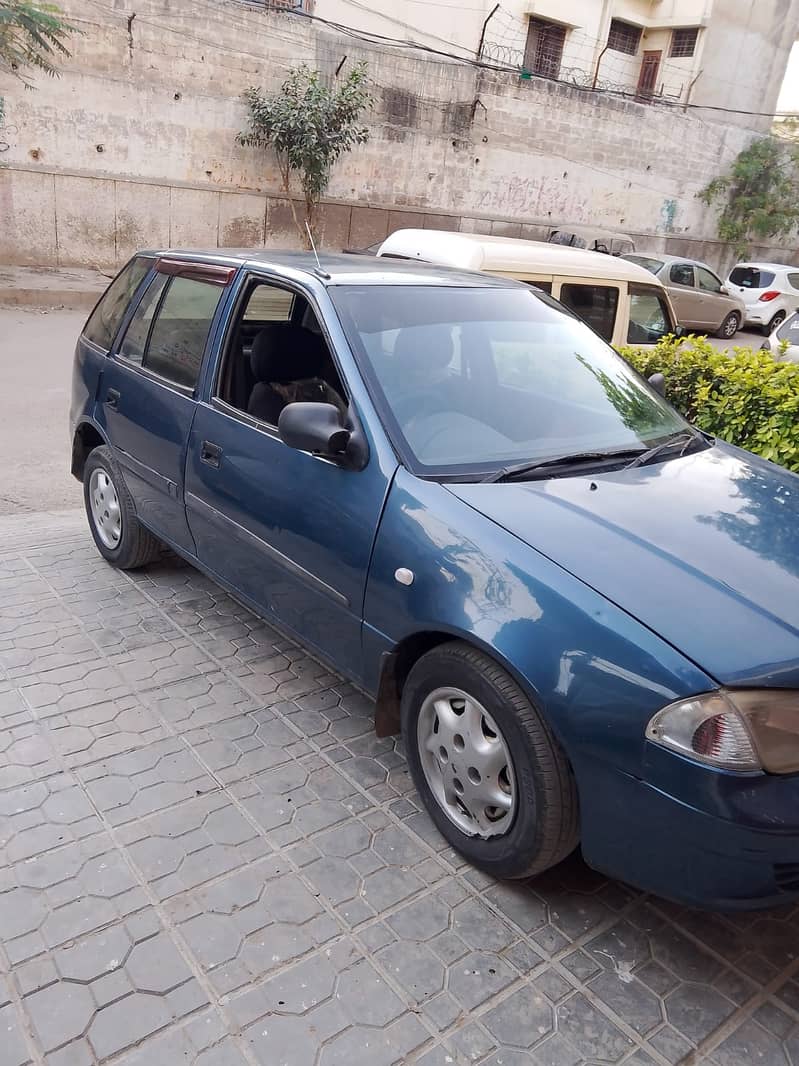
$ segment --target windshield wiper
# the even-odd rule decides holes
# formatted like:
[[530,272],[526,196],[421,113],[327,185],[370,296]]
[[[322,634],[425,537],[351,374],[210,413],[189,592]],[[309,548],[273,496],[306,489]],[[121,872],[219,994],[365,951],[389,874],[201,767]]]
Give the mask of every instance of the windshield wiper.
[[491,473],[480,479],[480,483],[488,483],[499,482],[559,466],[578,466],[589,462],[622,459],[632,456],[638,457],[644,454],[640,448],[629,448],[618,450],[608,450],[568,453],[535,461],[530,461],[506,466],[497,471]]
[[629,463],[626,469],[647,465],[666,451],[680,446],[679,457],[683,455],[693,443],[703,441],[702,437],[691,431],[684,431],[666,441],[654,446],[639,454]]

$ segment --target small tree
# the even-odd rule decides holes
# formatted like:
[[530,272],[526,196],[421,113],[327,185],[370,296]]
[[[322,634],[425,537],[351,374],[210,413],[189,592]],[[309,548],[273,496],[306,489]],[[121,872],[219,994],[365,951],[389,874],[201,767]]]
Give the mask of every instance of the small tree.
[[[53,4],[33,2],[29,0],[0,0],[0,71],[5,71],[22,81],[27,88],[33,88],[27,72],[38,70],[52,76],[58,76],[56,60],[71,56],[64,42],[76,29],[63,19],[60,9]],[[0,96],[0,121],[3,117],[4,101]]]
[[799,223],[799,144],[770,136],[755,141],[738,155],[728,174],[712,180],[697,196],[708,205],[721,204],[717,229],[720,237],[734,244],[737,255],[745,256],[750,242],[791,236]]
[[[315,235],[320,201],[329,184],[331,168],[340,156],[368,139],[369,131],[360,121],[362,113],[371,100],[367,85],[367,63],[358,63],[341,83],[328,86],[319,72],[302,65],[292,70],[276,94],[264,94],[259,88],[250,88],[243,94],[249,110],[249,128],[236,136],[241,145],[273,149],[276,155],[284,190],[289,200],[294,221],[305,246],[309,245],[304,221]],[[292,196],[292,177],[297,178],[304,200],[304,219],[299,219]]]

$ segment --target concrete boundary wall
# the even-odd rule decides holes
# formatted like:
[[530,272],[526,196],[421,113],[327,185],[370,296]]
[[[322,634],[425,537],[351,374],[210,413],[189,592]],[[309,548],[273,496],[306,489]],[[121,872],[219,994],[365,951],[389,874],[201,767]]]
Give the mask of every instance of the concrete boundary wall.
[[[535,78],[530,80],[359,43],[300,17],[272,13],[228,0],[114,0],[114,6],[62,0],[63,9],[84,30],[58,80],[40,79],[35,92],[24,92],[15,82],[0,81],[6,99],[8,151],[0,157],[0,262],[19,265],[114,267],[143,246],[293,246],[299,242],[272,158],[234,143],[246,117],[240,94],[250,84],[275,89],[291,66],[304,61],[332,77],[340,64],[368,60],[374,104],[369,119],[371,141],[342,159],[334,171],[323,216],[322,244],[336,249],[369,245],[403,224],[540,238],[557,223],[589,224],[633,234],[639,249],[693,255],[723,270],[733,253],[714,238],[714,220],[695,193],[726,168],[756,132],[714,121],[706,114],[644,105]],[[794,262],[795,249],[759,249],[757,254]]]

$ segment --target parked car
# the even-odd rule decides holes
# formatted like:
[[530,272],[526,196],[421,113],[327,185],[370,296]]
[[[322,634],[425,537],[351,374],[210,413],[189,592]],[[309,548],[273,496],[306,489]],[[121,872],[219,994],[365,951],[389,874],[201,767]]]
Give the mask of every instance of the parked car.
[[741,297],[745,304],[745,324],[758,327],[768,336],[792,314],[799,309],[799,269],[785,265],[762,263],[740,263],[732,269],[727,280],[727,284],[731,292]]
[[724,339],[732,339],[743,324],[746,313],[745,303],[740,297],[733,295],[714,272],[704,262],[667,255],[648,256],[637,254],[622,257],[629,261],[650,270],[667,288],[680,325],[690,329],[711,332]]
[[794,312],[784,322],[780,323],[770,336],[762,343],[761,348],[771,352],[776,360],[779,361],[799,363],[799,313]]
[[439,832],[472,862],[497,877],[528,877],[556,864],[580,843],[585,860],[597,869],[664,896],[712,907],[754,907],[793,900],[799,888],[799,477],[695,430],[591,330],[545,294],[511,280],[381,259],[216,251],[206,253],[144,252],[127,264],[92,312],[77,343],[71,401],[72,473],[83,482],[88,525],[101,556],[122,570],[143,566],[166,544],[375,698],[378,735],[402,731],[413,780]]
[[587,226],[577,226],[563,225],[551,231],[547,239],[548,243],[552,243],[599,252],[604,254],[619,255],[635,252],[635,245],[633,240],[629,235]]
[[442,231],[409,229],[395,231],[381,245],[378,256],[415,260],[463,270],[473,270],[526,282],[557,298],[593,328],[601,337],[615,345],[653,345],[664,336],[676,332],[679,324],[663,285],[646,270],[621,258],[543,242]]

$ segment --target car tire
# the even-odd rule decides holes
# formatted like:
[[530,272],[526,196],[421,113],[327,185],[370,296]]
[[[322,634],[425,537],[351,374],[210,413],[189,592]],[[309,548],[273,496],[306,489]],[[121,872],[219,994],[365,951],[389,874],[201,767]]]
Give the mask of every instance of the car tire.
[[107,445],[93,449],[85,463],[83,481],[85,506],[90,529],[99,552],[112,565],[123,570],[137,569],[156,559],[161,553],[163,546],[139,521],[120,469]]
[[763,327],[763,332],[765,336],[770,336],[773,331],[779,327],[785,320],[787,316],[785,311],[778,311],[767,325]]
[[[549,727],[512,677],[489,657],[460,641],[438,646],[420,658],[412,668],[403,687],[401,709],[402,727],[407,757],[414,784],[435,825],[450,844],[476,866],[498,878],[516,879],[533,876],[557,864],[572,852],[579,842],[579,809],[576,785],[569,763]],[[499,796],[500,807],[490,802]]]
[[727,340],[732,339],[741,327],[741,316],[735,312],[730,312],[722,323],[717,332],[716,336]]

